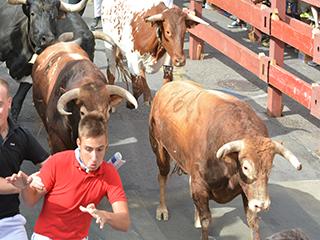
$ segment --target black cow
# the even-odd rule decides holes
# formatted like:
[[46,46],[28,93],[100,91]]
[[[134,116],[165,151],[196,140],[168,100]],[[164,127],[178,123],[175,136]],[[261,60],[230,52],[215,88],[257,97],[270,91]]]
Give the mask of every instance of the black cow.
[[0,0],[0,61],[5,62],[11,77],[21,82],[18,91],[14,97],[12,107],[11,113],[14,119],[17,119],[25,97],[32,84],[21,81],[22,78],[31,74],[32,64],[28,62],[32,57],[33,53],[39,53],[47,47],[55,42],[58,37],[65,32],[74,32],[74,38],[81,38],[82,42],[81,46],[88,54],[91,60],[93,60],[95,43],[93,35],[84,21],[77,12],[85,6],[87,0],[83,0],[77,4],[68,4],[59,0],[7,0]]

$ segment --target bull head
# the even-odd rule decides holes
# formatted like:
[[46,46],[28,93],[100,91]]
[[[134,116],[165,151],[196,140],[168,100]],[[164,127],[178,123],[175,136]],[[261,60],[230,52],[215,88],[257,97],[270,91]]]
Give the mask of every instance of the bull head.
[[157,37],[162,46],[163,46],[170,56],[174,65],[178,67],[185,65],[185,56],[183,50],[184,39],[187,28],[191,28],[200,23],[201,24],[210,25],[200,18],[195,16],[191,13],[187,13],[178,8],[174,7],[169,9],[167,8],[159,14],[154,15],[146,17],[145,21],[157,25],[156,31]]
[[[301,170],[302,169],[302,165],[291,151],[284,147],[283,145],[276,141],[272,141],[274,145],[275,151],[275,153],[280,155],[289,161],[297,170]],[[235,152],[241,152],[242,148],[243,150],[245,146],[245,144],[244,140],[237,140],[225,144],[221,147],[218,150],[216,155],[218,159],[219,159],[230,153]]]
[[69,4],[62,1],[56,0],[8,0],[8,3],[15,5],[22,4],[24,14],[28,17],[28,22],[26,31],[28,32],[28,38],[29,44],[31,48],[35,53],[39,53],[51,44],[55,42],[56,37],[56,33],[57,21],[59,17],[59,10],[66,12],[76,12],[82,10],[86,4],[87,0],[83,0],[76,4]]
[[[216,156],[219,159],[224,157],[231,153],[238,153],[239,167],[239,183],[248,200],[248,207],[253,212],[258,212],[269,208],[270,202],[268,191],[268,178],[271,171],[274,155],[278,154],[287,159],[298,171],[302,168],[301,164],[293,154],[281,144],[268,138],[260,137],[254,137],[254,138],[238,140],[227,143],[218,149]],[[230,158],[235,159],[231,155]]]
[[[57,104],[57,108],[60,114],[63,115],[70,115],[73,113],[65,111],[65,107],[67,103],[71,101],[79,98],[80,94],[80,88],[76,88],[71,90],[70,90],[63,94],[59,99]],[[133,104],[136,109],[138,105],[136,100],[132,95],[131,93],[124,89],[120,87],[113,85],[105,85],[106,90],[108,91],[110,96],[115,95],[119,96],[122,98],[126,99],[131,103]],[[115,99],[113,102],[112,99],[109,108],[113,107],[119,103],[119,99]],[[82,109],[82,111],[81,112],[85,114],[87,111],[88,113],[87,109]]]

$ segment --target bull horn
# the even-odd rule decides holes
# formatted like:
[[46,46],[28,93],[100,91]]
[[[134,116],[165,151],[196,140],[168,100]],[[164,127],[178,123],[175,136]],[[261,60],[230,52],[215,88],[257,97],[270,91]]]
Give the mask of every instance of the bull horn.
[[64,109],[67,103],[72,100],[77,99],[80,93],[80,89],[79,88],[75,88],[75,89],[70,90],[65,93],[62,95],[60,97],[57,104],[57,109],[61,115],[70,115],[73,113],[69,112],[66,112]]
[[302,165],[293,153],[283,146],[283,145],[276,141],[273,141],[275,147],[275,151],[278,155],[279,154],[290,162],[297,170],[301,170],[302,169]]
[[22,4],[26,4],[27,2],[27,0],[7,0],[9,4],[16,5]]
[[217,150],[216,157],[219,159],[224,156],[230,153],[235,152],[240,152],[241,150],[244,146],[244,141],[242,140],[238,140],[230,142],[229,142],[225,144]]
[[38,56],[38,54],[34,53],[28,63],[34,64]]
[[111,37],[107,34],[101,31],[92,31],[93,35],[94,35],[95,39],[99,39],[107,42],[113,46],[115,45],[115,43]]
[[203,24],[207,26],[211,25],[202,19],[198,17],[191,13],[187,13],[187,19],[189,20],[193,20],[191,21],[197,22],[201,24]]
[[112,94],[117,95],[118,95],[126,99],[131,103],[134,105],[135,109],[137,109],[138,105],[137,101],[131,93],[123,88],[118,86],[112,85],[106,85],[106,87],[109,91],[111,96]]
[[[88,0],[81,0],[81,1],[75,4],[71,4],[61,1],[60,2],[60,10],[64,11],[65,12],[78,12],[82,10],[86,5]],[[16,0],[14,1],[18,1],[20,0]]]
[[162,13],[154,15],[153,15],[145,18],[146,23],[147,22],[151,22],[162,21],[163,19],[164,18]]

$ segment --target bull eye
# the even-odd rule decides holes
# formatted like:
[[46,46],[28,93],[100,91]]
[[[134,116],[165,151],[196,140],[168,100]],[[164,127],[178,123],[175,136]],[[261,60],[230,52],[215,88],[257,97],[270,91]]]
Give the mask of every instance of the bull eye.
[[34,14],[36,13],[32,12],[31,11],[30,16],[34,17],[36,15]]
[[82,111],[80,111],[80,115],[83,116],[86,114]]
[[168,36],[172,36],[171,35],[170,31],[166,31],[166,33]]
[[242,170],[245,174],[249,172],[251,169],[251,167],[248,161],[246,160],[245,159],[242,165]]

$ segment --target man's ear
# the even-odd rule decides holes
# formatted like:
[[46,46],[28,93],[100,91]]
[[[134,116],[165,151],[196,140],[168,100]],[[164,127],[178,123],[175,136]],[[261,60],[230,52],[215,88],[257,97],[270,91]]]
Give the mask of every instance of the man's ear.
[[78,147],[80,147],[80,142],[81,144],[80,139],[81,138],[77,138],[76,142]]

